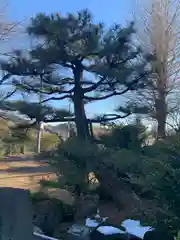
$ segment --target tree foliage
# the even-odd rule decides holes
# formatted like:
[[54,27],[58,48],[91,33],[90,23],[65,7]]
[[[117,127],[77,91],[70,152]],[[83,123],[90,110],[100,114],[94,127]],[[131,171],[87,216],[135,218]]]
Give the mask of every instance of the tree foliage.
[[113,148],[117,150],[122,148],[129,149],[139,150],[145,142],[145,141],[147,137],[146,128],[142,125],[135,125],[131,124],[133,125],[117,126],[113,127],[110,133],[109,134],[107,133],[100,136],[100,140],[101,139],[103,144],[107,147]]
[[[66,186],[68,190],[70,190],[75,196],[79,196],[83,193],[87,193],[89,188],[89,184],[88,173],[94,170],[94,163],[96,162],[98,155],[99,150],[97,146],[94,144],[88,141],[84,141],[80,140],[77,138],[72,138],[59,145],[59,150],[58,148],[57,156],[53,158],[51,162],[55,166],[56,166],[57,171],[59,174],[59,181],[60,185],[64,187]],[[83,148],[79,151],[79,145]],[[61,161],[58,160],[61,158]]]
[[[45,97],[43,101],[68,99],[72,100],[74,107],[74,120],[76,124],[78,136],[84,139],[89,135],[88,119],[87,119],[84,105],[90,102],[107,99],[116,96],[124,94],[127,92],[143,88],[148,84],[148,77],[149,70],[147,64],[150,56],[144,56],[140,48],[131,42],[135,27],[131,24],[124,28],[117,24],[109,29],[105,29],[103,24],[95,24],[90,13],[86,10],[78,12],[78,15],[69,14],[64,17],[59,14],[50,14],[52,15],[39,14],[33,19],[27,30],[32,37],[39,39],[37,46],[29,52],[29,57],[24,57],[20,51],[17,51],[17,59],[12,59],[11,63],[2,63],[3,69],[11,75],[16,75],[21,77],[15,81],[15,86],[21,86],[29,92],[40,93]],[[127,116],[132,112],[132,109],[128,109],[120,108],[126,115],[115,115],[115,119]]]
[[[0,131],[1,135],[0,140],[0,155],[2,156],[12,154],[24,154],[28,152],[35,152],[36,150],[36,144],[37,126],[35,125],[30,125],[27,123],[14,123],[7,119],[4,119],[0,121]],[[60,137],[56,134],[52,133],[45,129],[42,133],[42,139],[41,144],[42,142],[41,150],[44,151],[51,150],[56,148],[60,142]]]
[[[35,142],[35,134],[37,125],[41,122],[59,122],[71,120],[75,122],[77,131],[77,137],[61,143],[51,163],[57,167],[59,175],[59,183],[66,187],[77,197],[90,191],[90,184],[89,173],[93,173],[100,186],[109,194],[118,206],[126,208],[130,217],[139,217],[154,226],[162,223],[171,227],[173,231],[178,230],[180,222],[180,206],[179,202],[180,190],[179,135],[172,136],[163,141],[159,141],[151,146],[144,146],[147,135],[145,127],[141,124],[137,125],[133,124],[124,126],[113,127],[109,135],[101,136],[101,145],[94,143],[90,137],[90,124],[95,123],[108,122],[128,116],[139,108],[142,112],[148,108],[142,103],[138,107],[133,103],[125,102],[124,106],[120,106],[115,114],[105,114],[89,119],[84,107],[91,102],[104,100],[116,96],[121,96],[127,93],[140,92],[154,90],[154,86],[160,88],[155,90],[155,103],[157,108],[155,112],[157,120],[161,121],[161,129],[159,129],[159,136],[164,137],[166,114],[166,103],[167,63],[167,49],[162,45],[165,55],[161,66],[157,49],[152,51],[155,58],[148,54],[144,54],[142,50],[134,41],[133,36],[135,32],[133,22],[124,28],[117,24],[107,30],[102,23],[94,23],[91,15],[86,9],[75,14],[68,14],[64,16],[58,14],[45,15],[39,14],[33,18],[27,29],[29,35],[34,39],[38,40],[36,46],[29,50],[28,54],[18,50],[10,61],[1,63],[2,70],[6,73],[2,81],[13,79],[13,86],[20,91],[31,94],[32,98],[36,95],[41,95],[40,103],[21,101],[2,101],[1,108],[5,110],[16,110],[28,117],[30,122],[8,129],[7,134],[2,136],[2,141],[7,145],[19,145],[22,151],[24,146]],[[72,101],[74,108],[73,114],[66,110],[54,108],[46,102],[55,101],[59,104],[63,99]],[[43,150],[57,146],[60,138],[46,133],[42,139]],[[152,73],[152,65],[155,74],[159,74],[161,81],[154,81]],[[161,72],[162,68],[166,72]]]
[[89,184],[87,176],[89,172],[93,172],[98,179],[101,187],[109,194],[117,205],[124,211],[128,212],[127,217],[136,218],[152,226],[157,227],[168,226],[173,233],[177,233],[179,229],[180,209],[179,201],[180,189],[179,190],[180,178],[179,147],[179,143],[180,135],[168,138],[165,142],[158,142],[151,146],[138,147],[139,151],[135,148],[126,147],[127,149],[109,145],[108,148],[102,148],[94,144],[86,142],[78,142],[77,139],[72,139],[60,146],[55,162],[57,168],[59,172],[59,182],[66,186],[75,193],[82,193],[86,194],[89,188]]
[[45,132],[45,134],[43,131],[41,139],[41,151],[46,151],[54,149],[58,148],[57,147],[60,143],[60,138],[55,134],[53,134]]
[[35,102],[17,101],[7,101],[2,104],[1,109],[5,110],[18,111],[20,115],[21,114],[24,115],[27,119],[27,116],[30,120],[34,120],[34,124],[36,124],[42,121],[45,122],[61,121],[63,118],[67,117],[71,117],[72,115],[68,110],[64,109],[60,109],[54,108],[50,106],[44,104],[40,104]]
[[2,138],[2,140],[4,147],[6,150],[5,155],[16,153],[19,153],[24,154],[25,152],[25,147],[26,147],[31,144],[32,144],[33,141],[32,136],[29,129],[24,129],[26,128],[21,129],[17,129],[17,127],[15,126],[11,127],[10,127],[7,135]]

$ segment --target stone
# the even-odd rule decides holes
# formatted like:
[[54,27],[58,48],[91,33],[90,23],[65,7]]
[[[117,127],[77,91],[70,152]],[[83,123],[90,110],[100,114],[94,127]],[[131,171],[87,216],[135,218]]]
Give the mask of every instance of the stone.
[[27,190],[12,188],[0,188],[0,240],[32,240],[33,238],[33,225],[32,221],[33,213],[31,202],[29,196],[29,194]]
[[52,200],[48,199],[34,204],[34,215],[33,224],[41,229],[45,235],[52,236],[50,237],[54,236],[54,232],[59,226],[59,225],[63,220],[63,210],[61,206],[58,201],[59,200]]

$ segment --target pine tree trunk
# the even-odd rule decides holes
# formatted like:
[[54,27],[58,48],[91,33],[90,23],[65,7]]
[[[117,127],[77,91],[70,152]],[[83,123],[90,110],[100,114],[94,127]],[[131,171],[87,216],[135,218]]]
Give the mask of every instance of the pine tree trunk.
[[84,107],[83,99],[80,99],[82,98],[78,96],[74,96],[74,104],[75,120],[76,128],[77,132],[77,136],[82,139],[89,139],[90,136],[89,131],[88,121],[87,120]]
[[74,105],[75,121],[77,133],[77,136],[81,139],[89,139],[90,137],[88,122],[85,111],[84,104],[84,95],[83,90],[81,86],[81,80],[83,72],[83,71],[81,68],[81,64],[78,66],[77,64],[76,68],[73,73],[74,73],[75,86],[74,89],[74,95],[72,98]]

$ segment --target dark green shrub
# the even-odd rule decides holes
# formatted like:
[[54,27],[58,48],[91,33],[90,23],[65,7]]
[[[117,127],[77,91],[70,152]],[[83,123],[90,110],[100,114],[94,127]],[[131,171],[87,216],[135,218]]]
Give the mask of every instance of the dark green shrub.
[[118,149],[122,148],[129,149],[139,150],[141,147],[145,142],[147,136],[146,136],[145,132],[146,130],[144,126],[142,125],[124,125],[126,126],[122,126],[118,127],[118,126],[112,128],[112,130],[110,134],[105,134],[100,137],[104,145],[109,148]]
[[60,186],[60,185],[57,181],[45,180],[41,180],[40,183],[42,187],[57,188],[61,187]]

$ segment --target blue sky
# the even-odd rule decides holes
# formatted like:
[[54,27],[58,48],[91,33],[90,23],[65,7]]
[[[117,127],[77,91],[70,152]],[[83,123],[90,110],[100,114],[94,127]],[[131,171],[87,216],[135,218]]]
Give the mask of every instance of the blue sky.
[[[94,17],[95,21],[102,21],[108,26],[116,22],[121,23],[124,25],[127,21],[131,19],[135,0],[91,0],[87,1],[81,0],[26,0],[9,0],[9,10],[8,15],[11,20],[20,21],[35,15],[40,12],[47,12],[45,13],[58,12],[64,14],[67,12],[76,12],[84,8],[88,8],[92,13]],[[92,115],[98,113],[103,113],[112,112],[115,107],[120,103],[121,99],[111,99],[111,100],[90,104],[87,108],[88,115]],[[67,106],[67,102],[61,102],[62,104],[56,103],[59,108],[61,104],[63,107]]]

